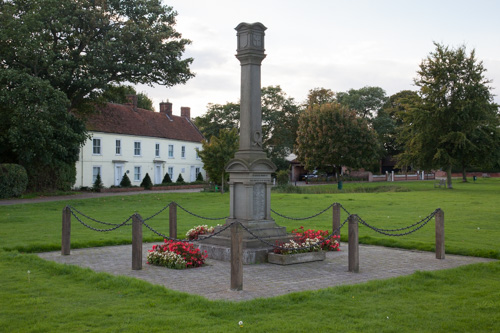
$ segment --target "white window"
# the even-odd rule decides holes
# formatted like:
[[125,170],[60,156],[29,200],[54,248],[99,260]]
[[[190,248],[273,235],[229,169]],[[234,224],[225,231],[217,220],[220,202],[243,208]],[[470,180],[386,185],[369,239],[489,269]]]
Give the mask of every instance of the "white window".
[[160,143],[156,143],[155,146],[155,155],[156,157],[160,157]]
[[171,180],[174,181],[173,176],[174,171],[173,167],[168,167],[168,173]]
[[134,144],[134,156],[141,156],[141,142],[139,141],[135,141]]
[[92,183],[94,183],[96,181],[97,175],[101,175],[101,166],[94,166],[93,169],[93,174]]
[[200,167],[196,167],[195,170],[195,176],[197,179],[199,172],[200,174]]
[[142,177],[141,176],[141,167],[139,166],[135,166],[134,169],[134,181],[139,182],[137,181],[141,181]]
[[195,148],[196,155],[196,159],[200,159],[199,153],[198,149],[200,148],[196,149]]
[[121,155],[121,140],[117,139],[115,141],[115,154],[117,155]]
[[174,156],[174,146],[172,145],[168,145],[168,156],[169,158],[173,158]]
[[183,146],[181,148],[181,158],[185,158],[186,152],[186,148],[187,147]]
[[99,138],[94,138],[93,141],[93,155],[101,155],[101,139]]

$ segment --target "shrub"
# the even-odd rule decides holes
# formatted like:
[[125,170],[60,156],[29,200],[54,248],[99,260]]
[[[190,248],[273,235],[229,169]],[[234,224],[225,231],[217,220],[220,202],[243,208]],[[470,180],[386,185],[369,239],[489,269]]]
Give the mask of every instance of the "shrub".
[[203,182],[204,180],[202,175],[200,171],[197,175],[196,180],[196,181]]
[[0,164],[0,198],[4,198],[17,197],[21,195],[26,189],[28,181],[27,173],[24,167],[20,165],[16,164]]
[[180,184],[184,184],[185,182],[182,176],[182,174],[179,174],[178,179],[177,177],[176,183]]
[[120,184],[121,187],[131,187],[131,182],[129,178],[126,173],[123,176],[121,181]]
[[162,184],[165,184],[172,183],[172,181],[169,174],[167,173],[166,173],[162,181]]
[[288,184],[289,180],[289,172],[286,170],[281,170],[277,172],[277,181],[278,185],[284,185]]
[[149,190],[151,189],[153,185],[150,177],[148,173],[146,173],[146,174],[140,185],[140,186],[146,188],[144,189]]
[[100,175],[101,174],[97,174],[96,178],[93,184],[92,190],[96,192],[100,192],[103,187],[103,184]]

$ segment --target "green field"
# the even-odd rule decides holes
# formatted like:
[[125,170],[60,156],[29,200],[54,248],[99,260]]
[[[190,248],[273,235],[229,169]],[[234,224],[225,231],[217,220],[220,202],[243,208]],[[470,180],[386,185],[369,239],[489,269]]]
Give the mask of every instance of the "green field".
[[[410,276],[350,286],[331,288],[313,292],[302,292],[279,297],[238,303],[206,300],[200,297],[176,292],[138,280],[93,272],[87,269],[47,262],[27,252],[47,250],[60,250],[62,209],[69,204],[93,218],[111,223],[120,223],[137,211],[143,218],[153,215],[172,201],[201,216],[224,217],[229,209],[229,196],[215,193],[168,193],[86,199],[73,199],[68,201],[7,206],[0,206],[0,297],[0,331],[11,332],[136,332],[153,331],[216,332],[238,331],[264,332],[277,331],[436,332],[496,332],[500,318],[500,263],[479,264],[438,272],[419,272]],[[348,212],[358,215],[370,224],[380,228],[398,228],[412,224],[440,207],[445,213],[446,252],[500,259],[500,179],[480,179],[475,183],[455,182],[453,190],[434,188],[433,182],[406,182],[386,184],[344,183],[344,193],[337,193],[334,185],[307,187],[307,193],[295,194],[272,193],[272,208],[282,214],[294,217],[310,216],[339,201]],[[390,237],[379,234],[360,225],[360,242],[426,250],[432,251],[434,246],[434,220],[420,230],[405,237]],[[96,232],[84,227],[73,218],[72,225],[72,248],[131,243],[131,228],[126,226],[109,233]],[[312,220],[294,221],[276,217],[276,222],[289,230],[300,227],[331,230],[331,208]],[[217,224],[201,220],[178,209],[179,236],[197,224]],[[147,223],[163,233],[168,233],[168,212],[164,211]],[[145,241],[160,240],[147,230],[143,230]],[[106,227],[91,221],[84,221],[97,228]],[[239,319],[245,322],[243,329],[237,326]],[[343,239],[347,237],[347,229],[342,229]],[[343,211],[342,220],[348,216]]]

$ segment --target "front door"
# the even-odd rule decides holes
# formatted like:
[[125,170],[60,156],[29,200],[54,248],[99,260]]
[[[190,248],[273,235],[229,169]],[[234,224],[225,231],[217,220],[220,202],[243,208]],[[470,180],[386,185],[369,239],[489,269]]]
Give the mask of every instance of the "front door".
[[161,184],[162,180],[162,165],[160,164],[155,164],[155,172],[154,183],[157,184]]
[[191,166],[190,171],[190,182],[192,182],[196,181],[196,175],[197,177],[195,170],[195,166]]
[[115,186],[119,186],[121,182],[123,175],[124,175],[123,170],[123,165],[121,164],[115,164],[115,180],[114,184]]

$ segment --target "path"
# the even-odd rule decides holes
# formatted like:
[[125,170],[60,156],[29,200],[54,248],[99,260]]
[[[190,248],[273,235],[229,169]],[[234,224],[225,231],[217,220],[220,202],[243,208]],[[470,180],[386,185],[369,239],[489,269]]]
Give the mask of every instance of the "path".
[[[127,245],[73,250],[69,256],[62,256],[60,252],[40,253],[39,257],[61,263],[71,264],[90,268],[95,271],[128,276],[144,280],[154,284],[162,285],[170,289],[200,295],[212,300],[242,301],[251,299],[272,297],[305,290],[313,290],[342,285],[361,283],[371,280],[383,279],[411,274],[417,271],[429,271],[445,269],[476,263],[495,261],[491,259],[460,256],[447,254],[444,260],[435,259],[435,254],[431,252],[414,251],[366,245],[360,245],[360,273],[348,273],[347,244],[343,243],[341,252],[328,252],[326,261],[284,266],[268,264],[243,265],[243,291],[230,291],[230,263],[207,259],[207,265],[199,268],[183,270],[176,270],[148,265],[144,261],[142,270],[132,271],[131,266],[132,245]],[[143,260],[152,244],[143,244]]]

